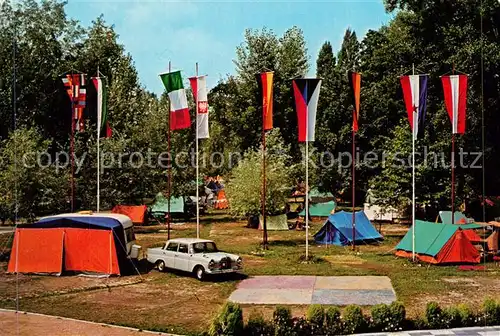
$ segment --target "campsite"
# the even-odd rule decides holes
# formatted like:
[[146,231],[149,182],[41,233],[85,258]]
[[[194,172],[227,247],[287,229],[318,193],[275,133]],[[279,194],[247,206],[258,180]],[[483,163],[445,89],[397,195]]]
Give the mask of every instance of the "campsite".
[[[500,99],[500,0],[425,1],[405,0],[343,1],[130,1],[0,0],[0,295],[0,331],[13,335],[90,333],[99,329],[118,335],[158,332],[190,336],[318,336],[391,333],[401,336],[453,334],[483,336],[500,331]],[[76,329],[57,330],[63,323]]]

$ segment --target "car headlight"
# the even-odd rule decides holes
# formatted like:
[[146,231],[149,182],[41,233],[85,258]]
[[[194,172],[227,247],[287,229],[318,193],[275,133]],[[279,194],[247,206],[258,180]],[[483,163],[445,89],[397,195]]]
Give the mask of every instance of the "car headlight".
[[209,269],[213,269],[215,266],[215,262],[214,260],[210,260],[209,264],[208,265]]
[[239,257],[236,262],[237,262],[237,265],[240,266],[242,265],[242,259],[243,258]]

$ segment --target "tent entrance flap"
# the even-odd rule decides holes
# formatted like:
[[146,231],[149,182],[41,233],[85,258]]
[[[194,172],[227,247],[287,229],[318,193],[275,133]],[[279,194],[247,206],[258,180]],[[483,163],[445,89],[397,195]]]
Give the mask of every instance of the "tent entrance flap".
[[41,230],[37,229],[18,229],[16,230],[8,268],[8,273],[34,273],[61,274],[62,272],[64,229],[59,228]]

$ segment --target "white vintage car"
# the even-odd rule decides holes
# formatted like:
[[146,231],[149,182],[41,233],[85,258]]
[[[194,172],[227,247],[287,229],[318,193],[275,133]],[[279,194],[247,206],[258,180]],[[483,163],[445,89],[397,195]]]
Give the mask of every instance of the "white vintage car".
[[155,248],[149,248],[147,251],[147,260],[158,268],[159,271],[165,271],[167,268],[172,269],[180,270],[193,273],[198,280],[203,280],[206,275],[229,273],[240,271],[242,268],[242,258],[236,255],[218,251],[217,247],[213,241],[200,239],[186,238],[168,240],[163,247]]

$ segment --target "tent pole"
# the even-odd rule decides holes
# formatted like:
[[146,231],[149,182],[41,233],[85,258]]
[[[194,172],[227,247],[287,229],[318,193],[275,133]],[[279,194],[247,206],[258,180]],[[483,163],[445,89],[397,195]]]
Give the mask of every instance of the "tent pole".
[[[70,181],[71,197],[70,202],[71,212],[74,212],[74,147],[75,125],[75,114],[74,105],[75,89],[74,85],[72,85],[72,89],[71,106],[71,129],[70,148],[70,152],[71,172]],[[73,79],[73,71],[71,74]]]
[[[171,212],[170,214],[171,192],[172,165],[171,150],[171,114],[170,110],[171,104],[169,98],[168,103],[168,118],[169,122],[168,129],[168,151],[169,155],[168,170],[168,175],[167,198],[168,196],[167,203],[167,239],[170,240],[170,228]],[[169,61],[168,70],[170,74],[171,71],[171,61]]]
[[[199,186],[198,182],[199,172],[199,143],[198,136],[199,138],[198,129],[198,100],[199,90],[197,84],[197,92],[195,94],[196,114],[195,121],[196,137],[195,142],[196,140],[196,180],[195,178],[196,184],[196,220],[197,238],[200,238],[200,224],[199,201]],[[198,82],[198,62],[196,62],[196,79]]]
[[352,136],[352,188],[352,238],[353,236],[352,247],[353,251],[355,251],[355,245],[356,233],[355,226],[356,228],[355,217],[355,165],[356,159],[355,150],[356,146],[355,141],[355,131],[353,127]]

